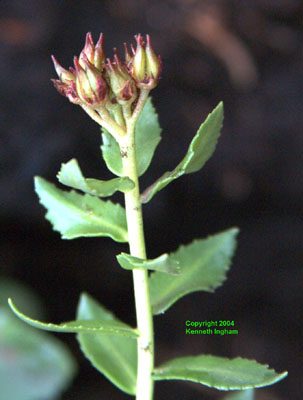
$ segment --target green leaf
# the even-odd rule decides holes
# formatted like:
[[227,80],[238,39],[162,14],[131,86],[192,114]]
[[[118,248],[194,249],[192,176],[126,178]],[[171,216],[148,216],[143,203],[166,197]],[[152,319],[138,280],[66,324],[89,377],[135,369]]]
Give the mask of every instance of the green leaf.
[[[123,391],[134,396],[136,392],[137,362],[137,341],[128,337],[121,336],[79,333],[77,336],[82,350],[85,355],[91,362],[94,367],[103,374],[114,384]],[[113,322],[120,322],[114,315],[99,304],[87,294],[82,294],[78,307],[77,315],[77,319],[82,320],[99,320]]]
[[57,176],[59,182],[65,185],[82,191],[91,195],[96,196],[103,197],[110,196],[117,191],[126,192],[134,188],[134,184],[128,177],[124,177],[112,179],[108,181],[103,181],[95,179],[89,178],[84,178],[82,172],[76,159],[73,159],[66,163],[62,163],[61,168]]
[[82,195],[73,191],[68,192],[60,190],[54,185],[40,177],[35,177],[35,189],[40,199],[41,204],[48,210],[46,217],[52,224],[54,229],[61,233],[63,239],[72,239],[80,237],[105,236],[110,237],[119,242],[127,242],[128,238],[125,210],[118,204],[114,204],[109,201],[104,201],[98,198],[88,195]]
[[224,400],[254,400],[254,390],[252,389],[247,389],[247,390],[231,393],[224,397]]
[[234,359],[230,359],[221,357],[217,357],[209,355],[200,355],[196,356],[176,358],[167,362],[155,370],[152,377],[156,380],[176,379],[193,381],[214,388],[221,390],[240,390],[267,386],[275,383],[287,376],[287,372],[277,374],[273,369],[269,369],[267,365],[262,365],[253,360],[244,359],[239,357]]
[[94,333],[129,336],[127,337],[137,338],[138,334],[136,330],[132,329],[125,324],[119,321],[97,320],[81,320],[65,322],[60,324],[46,323],[30,318],[22,313],[17,308],[13,303],[11,299],[8,300],[9,305],[14,313],[22,320],[32,326],[36,328],[48,331],[60,332],[65,333]]
[[[136,126],[136,151],[139,177],[144,174],[151,162],[155,150],[161,139],[161,129],[159,123],[157,114],[152,104],[151,98],[148,98],[146,103],[138,119]],[[118,176],[123,176],[122,160],[119,146],[115,139],[105,130],[103,128],[102,133],[103,144],[101,147],[103,157],[109,170]]]
[[201,125],[193,139],[184,158],[173,171],[166,172],[153,184],[145,190],[141,196],[142,203],[148,203],[156,193],[165,187],[172,181],[178,178],[184,174],[194,173],[202,168],[214,152],[221,130],[223,121],[223,104],[221,101],[216,108],[212,111]]
[[74,360],[66,346],[57,339],[44,332],[38,331],[26,325],[20,321],[6,308],[0,306],[0,398],[12,400],[35,400],[39,399],[48,400],[52,400],[60,397],[60,395],[69,385],[76,372],[77,368]]
[[174,275],[178,275],[180,273],[179,268],[179,263],[176,261],[171,259],[169,255],[166,253],[154,259],[148,260],[135,257],[125,253],[122,253],[116,257],[121,267],[130,270],[137,268],[140,269],[147,269],[161,272]]
[[237,228],[230,229],[205,239],[196,240],[190,244],[185,246],[180,246],[178,250],[170,255],[171,259],[178,262],[180,267],[180,275],[176,276],[171,276],[157,272],[152,273],[150,279],[150,292],[152,305],[154,314],[162,313],[166,310],[180,298],[189,293],[197,291],[207,291],[211,292],[222,284],[226,277],[226,273],[231,262],[231,258],[234,252],[236,244],[236,236],[238,232]]

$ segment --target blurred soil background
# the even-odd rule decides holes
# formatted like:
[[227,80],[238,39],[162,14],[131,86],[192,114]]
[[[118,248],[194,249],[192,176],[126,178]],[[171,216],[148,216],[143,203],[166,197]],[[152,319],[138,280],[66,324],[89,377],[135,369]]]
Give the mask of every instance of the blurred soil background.
[[[128,323],[135,325],[131,274],[118,266],[115,255],[128,249],[106,238],[63,241],[44,218],[45,211],[39,204],[33,189],[33,175],[41,175],[53,182],[62,162],[77,158],[86,176],[104,179],[111,177],[100,156],[100,135],[98,126],[80,109],[58,94],[49,80],[56,77],[50,57],[53,53],[66,69],[83,48],[86,31],[91,31],[96,41],[100,32],[105,34],[104,48],[110,58],[114,46],[123,55],[123,42],[134,43],[133,34],[150,33],[155,51],[163,57],[162,79],[152,95],[163,129],[163,138],[149,170],[142,178],[142,190],[180,161],[199,125],[220,100],[224,101],[225,111],[224,129],[215,154],[200,173],[186,176],[172,183],[144,207],[144,211],[148,256],[152,258],[192,240],[234,226],[240,226],[239,246],[226,282],[215,294],[198,293],[187,296],[155,320],[157,364],[175,356],[203,353],[232,357],[241,356],[267,363],[278,371],[289,370],[289,377],[276,385],[256,391],[256,400],[301,400],[303,365],[302,335],[303,307],[302,233],[303,167],[303,39],[303,4],[301,0],[157,0],[153,1],[117,0],[110,1],[64,0],[1,0],[0,5],[0,115],[1,210],[0,276],[21,281],[33,289],[43,300],[50,321],[57,322],[73,319],[80,292],[87,291]],[[62,335],[63,339],[76,355],[81,369],[71,388],[62,396],[62,400],[127,399],[83,358],[73,335]],[[224,393],[195,384],[174,381],[156,384],[156,399],[221,399]],[[185,320],[235,320],[239,335],[227,337],[185,336],[185,322]]]

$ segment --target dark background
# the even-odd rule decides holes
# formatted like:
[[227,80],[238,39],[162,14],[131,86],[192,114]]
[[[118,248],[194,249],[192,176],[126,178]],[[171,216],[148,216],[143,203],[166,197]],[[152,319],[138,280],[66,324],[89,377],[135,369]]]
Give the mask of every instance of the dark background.
[[[139,1],[129,0],[98,1],[38,0],[1,0],[0,17],[1,211],[0,273],[2,277],[14,278],[32,287],[44,300],[49,319],[55,322],[71,320],[81,291],[87,291],[128,323],[135,325],[131,275],[116,264],[115,255],[126,248],[105,238],[62,241],[43,217],[45,212],[39,204],[33,189],[33,175],[40,175],[53,181],[61,163],[76,157],[87,177],[111,178],[100,156],[99,127],[87,117],[83,111],[58,94],[49,79],[56,77],[50,58],[53,53],[65,67],[71,66],[73,56],[78,55],[83,47],[86,32],[91,31],[96,41],[101,30],[105,36],[105,51],[109,57],[115,45],[122,56],[122,42],[134,42],[133,35],[138,32],[151,34],[153,47],[163,60],[162,80],[152,94],[163,129],[163,138],[149,171],[142,178],[142,189],[150,184],[164,172],[176,166],[199,125],[221,99],[225,105],[225,121],[221,139],[213,157],[201,172],[184,177],[172,183],[144,207],[148,256],[152,258],[192,240],[234,226],[240,226],[239,246],[226,282],[215,294],[196,293],[183,298],[165,314],[155,319],[157,364],[174,356],[204,353],[230,357],[241,356],[267,363],[278,371],[289,370],[288,378],[274,386],[257,390],[256,399],[301,399],[303,298],[302,246],[303,148],[302,127],[303,79],[302,23],[303,5],[301,0],[210,1],[180,0]],[[61,399],[127,399],[83,359],[73,334],[62,337],[79,360],[81,370],[72,387]],[[186,337],[184,322],[188,320],[234,319],[239,330],[238,337]],[[156,399],[173,399],[222,398],[223,392],[205,389],[202,385],[180,382],[156,383]]]

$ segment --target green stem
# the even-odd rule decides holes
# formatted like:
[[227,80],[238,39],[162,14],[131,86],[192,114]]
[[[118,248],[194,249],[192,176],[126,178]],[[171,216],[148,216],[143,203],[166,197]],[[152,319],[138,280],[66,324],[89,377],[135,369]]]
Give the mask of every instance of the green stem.
[[[138,366],[137,381],[136,400],[152,400],[153,396],[153,384],[152,373],[154,366],[154,344],[153,321],[148,282],[148,271],[134,268],[133,273],[134,290],[137,319],[137,327],[140,334],[138,341]],[[142,211],[140,196],[137,166],[135,142],[135,125],[138,117],[147,99],[148,92],[141,95],[140,108],[136,107],[136,118],[132,117],[126,121],[127,125],[127,135],[119,140],[123,163],[123,175],[129,177],[135,184],[135,188],[125,194],[125,204],[128,227],[129,243],[131,255],[141,258],[146,258]]]
[[109,112],[104,108],[106,107],[98,107],[97,111],[87,106],[83,105],[81,105],[81,106],[86,113],[96,122],[101,126],[102,126],[111,133],[114,138],[115,138],[118,142],[120,137],[124,136],[127,132],[111,118]]

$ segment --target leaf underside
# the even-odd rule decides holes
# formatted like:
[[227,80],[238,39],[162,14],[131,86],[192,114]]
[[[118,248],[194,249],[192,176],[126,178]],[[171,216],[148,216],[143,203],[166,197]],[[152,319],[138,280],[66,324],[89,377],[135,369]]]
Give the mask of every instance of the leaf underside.
[[171,259],[168,254],[164,254],[154,259],[148,260],[135,257],[125,253],[122,253],[116,257],[121,267],[128,270],[137,269],[141,269],[158,271],[160,272],[174,275],[178,275],[180,273],[179,268],[179,263],[176,261]]
[[[137,363],[137,341],[129,337],[121,336],[95,334],[79,333],[77,336],[82,351],[96,369],[103,374],[115,385],[121,390],[132,395],[136,395]],[[77,319],[82,320],[99,320],[113,322],[120,322],[116,317],[93,299],[88,294],[82,294],[79,303],[77,313]]]
[[153,379],[156,380],[176,379],[193,381],[207,386],[221,390],[239,390],[255,388],[267,386],[273,384],[287,376],[287,371],[280,374],[276,373],[273,369],[269,369],[267,365],[262,365],[253,360],[244,359],[239,357],[234,359],[230,359],[221,357],[217,357],[209,355],[199,355],[197,356],[176,358],[164,364],[155,370],[153,374]]
[[142,203],[148,203],[156,193],[168,185],[169,183],[185,174],[187,174],[199,171],[205,164],[211,156],[215,150],[222,126],[223,120],[223,104],[221,101],[216,108],[212,111],[201,125],[189,146],[187,153],[183,159],[173,171],[166,172],[153,184],[142,193],[141,198]]
[[164,312],[180,298],[187,294],[197,291],[205,291],[212,292],[223,283],[226,278],[226,272],[230,265],[232,256],[236,246],[236,236],[238,232],[238,228],[233,228],[209,237],[205,239],[196,240],[190,244],[185,246],[180,246],[176,252],[170,254],[170,259],[178,262],[180,269],[180,274],[176,276],[167,275],[159,272],[152,273],[150,277],[150,289],[151,301],[154,314],[159,314]]
[[107,181],[102,181],[97,179],[87,178],[84,177],[81,170],[77,160],[73,159],[66,163],[62,163],[61,168],[57,176],[59,182],[74,189],[80,190],[93,196],[104,197],[110,196],[117,191],[126,192],[134,188],[134,183],[130,179],[126,177],[115,178]]
[[25,315],[20,311],[17,308],[9,298],[8,303],[15,315],[28,324],[36,328],[43,330],[56,332],[69,333],[95,333],[117,335],[121,335],[134,338],[135,339],[138,335],[137,331],[129,327],[125,324],[119,321],[97,320],[84,320],[70,321],[59,324],[47,323],[42,322],[31,318]]
[[[161,139],[161,129],[159,123],[157,114],[152,104],[151,98],[148,98],[144,107],[138,119],[136,126],[135,138],[136,142],[136,151],[138,171],[138,175],[140,176],[144,174],[150,164],[154,154],[155,150]],[[119,145],[113,137],[104,129],[102,129],[102,134],[103,144],[101,147],[102,155],[109,170],[118,176],[123,176],[122,158],[121,158]]]
[[126,217],[124,208],[118,204],[114,204],[110,201],[104,201],[96,197],[91,196],[88,194],[83,195],[72,191],[68,192],[58,189],[55,185],[40,177],[35,177],[35,189],[40,199],[41,204],[47,209],[46,219],[50,221],[53,226],[54,230],[59,231],[63,239],[72,239],[80,237],[90,237],[103,236],[110,237],[119,242],[127,242],[128,240]]

